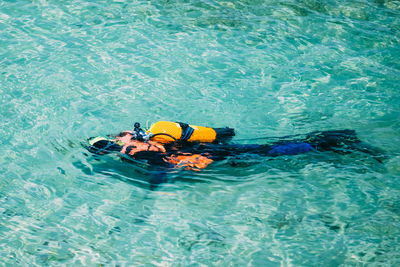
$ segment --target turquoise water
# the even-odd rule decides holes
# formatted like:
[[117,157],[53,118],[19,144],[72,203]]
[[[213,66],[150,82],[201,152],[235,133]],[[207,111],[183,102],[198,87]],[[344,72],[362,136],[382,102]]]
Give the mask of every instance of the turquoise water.
[[[274,1],[241,0],[237,1],[90,1],[2,0],[0,4],[0,163],[0,261],[2,266],[328,266],[400,265],[400,93],[400,2],[383,0],[357,1],[278,0]],[[355,129],[363,141],[385,150],[388,159],[382,164],[361,153],[342,155],[329,153],[249,159],[233,167],[227,162],[217,163],[200,172],[178,172],[171,175],[171,181],[150,192],[146,181],[148,174],[139,166],[133,166],[110,157],[97,160],[85,155],[81,143],[88,137],[130,129],[135,121],[149,124],[158,120],[170,120],[217,127],[230,126],[236,129],[238,139],[306,133],[314,130]]]

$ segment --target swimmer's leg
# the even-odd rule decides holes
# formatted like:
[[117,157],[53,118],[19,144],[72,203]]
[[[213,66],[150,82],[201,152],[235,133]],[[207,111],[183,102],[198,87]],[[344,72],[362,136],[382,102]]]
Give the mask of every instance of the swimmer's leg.
[[350,130],[321,131],[313,132],[307,135],[304,141],[310,144],[318,150],[321,151],[333,151],[340,154],[348,154],[356,151],[368,154],[380,162],[385,158],[384,151],[378,148],[372,146],[366,143],[361,141],[354,130]]
[[246,153],[250,153],[267,156],[295,155],[315,151],[332,151],[341,154],[347,154],[355,152],[360,152],[368,154],[380,162],[385,158],[383,151],[361,141],[354,130],[335,130],[331,131],[318,131],[307,134],[304,138],[300,138],[290,140],[284,139],[273,143],[269,145],[235,145],[232,147],[237,152]]
[[333,151],[344,154],[350,153],[349,149],[351,149],[356,144],[362,142],[357,136],[355,130],[335,130],[333,131],[318,131],[307,134],[307,135],[304,141],[310,144],[318,150],[321,151]]
[[249,154],[253,154],[263,156],[272,156],[291,155],[295,155],[309,152],[315,150],[313,146],[307,143],[300,140],[286,141],[287,140],[273,143],[269,145],[265,144],[261,145],[257,144],[233,144],[226,147],[226,151],[221,151],[230,153],[223,153],[219,152],[219,154],[215,153],[212,154],[214,159],[216,155],[220,156],[224,156],[228,155],[231,156],[235,156]]
[[364,142],[360,142],[358,143],[354,143],[352,147],[350,148],[354,151],[356,151],[364,153],[369,155],[374,159],[381,163],[382,163],[388,158],[384,150],[381,149],[373,146]]

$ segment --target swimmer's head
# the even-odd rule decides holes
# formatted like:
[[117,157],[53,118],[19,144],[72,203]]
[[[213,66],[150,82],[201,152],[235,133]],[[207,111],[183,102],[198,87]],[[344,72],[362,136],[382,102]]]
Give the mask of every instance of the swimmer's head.
[[123,147],[115,142],[103,137],[96,137],[94,138],[90,138],[89,141],[89,145],[87,148],[91,153],[100,154],[107,154],[111,152],[116,152],[121,151],[122,148]]

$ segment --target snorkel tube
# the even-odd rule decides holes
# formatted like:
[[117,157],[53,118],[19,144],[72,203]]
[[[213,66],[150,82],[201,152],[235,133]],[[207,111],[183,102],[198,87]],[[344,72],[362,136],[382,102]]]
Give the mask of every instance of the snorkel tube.
[[149,140],[149,136],[145,135],[147,134],[139,127],[141,126],[139,122],[135,122],[134,126],[134,130],[132,132],[132,138],[130,139],[134,139],[140,141],[145,141]]

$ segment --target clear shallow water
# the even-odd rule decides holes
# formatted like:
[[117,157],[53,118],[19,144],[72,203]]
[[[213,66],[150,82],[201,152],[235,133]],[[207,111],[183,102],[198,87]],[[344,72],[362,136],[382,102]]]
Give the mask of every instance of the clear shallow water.
[[[400,79],[400,2],[396,1],[156,1],[17,1],[0,2],[0,142],[1,146],[0,163],[0,257],[3,265],[73,265],[272,266],[322,266],[377,264],[399,265],[400,204],[400,95],[397,90]],[[234,167],[223,161],[199,173],[179,172],[171,176],[172,183],[165,184],[156,191],[149,191],[144,170],[106,157],[99,161],[84,155],[80,142],[91,136],[116,132],[132,127],[134,121],[153,122],[161,119],[183,121],[199,125],[235,127],[239,138],[288,135],[318,130],[351,128],[357,130],[361,139],[386,151],[388,158],[382,165],[365,155],[312,154],[265,159],[255,158]]]

